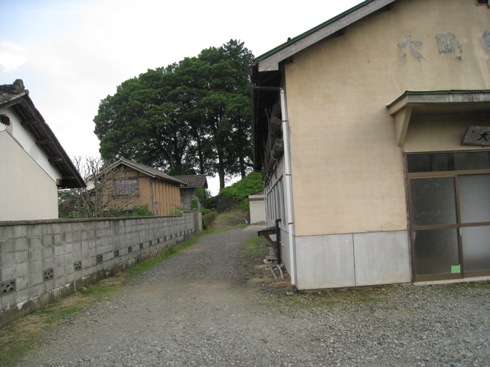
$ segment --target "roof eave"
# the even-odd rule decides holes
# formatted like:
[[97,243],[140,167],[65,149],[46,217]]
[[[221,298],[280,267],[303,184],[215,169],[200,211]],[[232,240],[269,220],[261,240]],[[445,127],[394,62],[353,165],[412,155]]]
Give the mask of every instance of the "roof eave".
[[348,26],[389,5],[397,0],[367,0],[360,4],[306,32],[279,46],[263,55],[256,58],[259,72],[270,71],[277,71],[281,62],[316,43],[326,38],[335,34]]
[[49,161],[58,168],[62,176],[59,182],[59,188],[73,188],[86,187],[85,182],[53,132],[33,103],[26,90],[26,92],[6,103],[2,104],[1,108],[12,108],[22,115],[21,116],[28,119],[22,123],[26,123],[26,128],[32,132],[36,138],[38,144],[48,157]]
[[390,114],[393,115],[402,109],[409,105],[413,106],[436,105],[454,105],[458,104],[462,105],[477,104],[490,104],[490,90],[438,90],[434,91],[405,91],[402,95],[386,106]]

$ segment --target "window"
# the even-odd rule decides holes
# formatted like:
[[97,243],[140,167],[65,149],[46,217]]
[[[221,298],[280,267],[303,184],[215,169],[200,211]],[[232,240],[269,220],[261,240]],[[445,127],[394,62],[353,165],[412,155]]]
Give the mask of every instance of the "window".
[[274,223],[277,219],[281,219],[282,224],[286,223],[285,213],[284,192],[283,186],[282,179],[279,179],[272,189],[267,193],[266,199],[267,203],[267,220]]
[[114,182],[113,193],[117,196],[122,196],[137,195],[139,190],[139,183],[138,178],[126,178],[122,179],[115,179]]
[[407,155],[407,164],[409,173],[424,172],[441,172],[454,171],[481,170],[490,169],[490,152],[486,151],[478,151],[476,152],[464,152],[444,153],[422,154],[411,154]]

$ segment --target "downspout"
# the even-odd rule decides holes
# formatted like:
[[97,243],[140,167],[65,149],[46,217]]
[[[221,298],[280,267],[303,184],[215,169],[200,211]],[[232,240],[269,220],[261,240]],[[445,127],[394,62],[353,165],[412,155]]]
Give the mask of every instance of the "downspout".
[[296,251],[294,231],[294,215],[293,204],[292,181],[291,156],[290,147],[290,142],[289,123],[287,111],[287,102],[284,88],[280,88],[280,98],[282,121],[282,128],[284,147],[285,171],[285,189],[287,217],[288,237],[290,248],[290,255],[292,272],[291,277],[291,284],[296,286]]

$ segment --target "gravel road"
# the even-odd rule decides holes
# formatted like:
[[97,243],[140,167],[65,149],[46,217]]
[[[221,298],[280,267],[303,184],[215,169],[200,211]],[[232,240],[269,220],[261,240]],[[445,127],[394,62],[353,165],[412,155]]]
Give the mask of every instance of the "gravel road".
[[259,259],[243,254],[245,239],[256,235],[256,227],[251,226],[245,229],[233,228],[223,233],[205,235],[192,247],[136,278],[117,295],[72,316],[64,323],[48,332],[43,339],[41,347],[33,349],[19,362],[19,366],[327,366],[490,366],[490,284],[427,286],[410,285],[294,294],[282,281],[274,281],[269,273],[258,267]]

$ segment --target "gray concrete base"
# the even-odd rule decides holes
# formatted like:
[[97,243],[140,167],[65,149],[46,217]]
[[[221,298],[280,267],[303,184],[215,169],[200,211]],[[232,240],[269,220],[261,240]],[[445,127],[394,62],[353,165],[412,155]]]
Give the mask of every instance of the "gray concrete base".
[[349,287],[410,282],[411,278],[409,243],[407,231],[393,231],[389,232],[363,233],[300,237],[296,237],[297,289],[315,289]]

